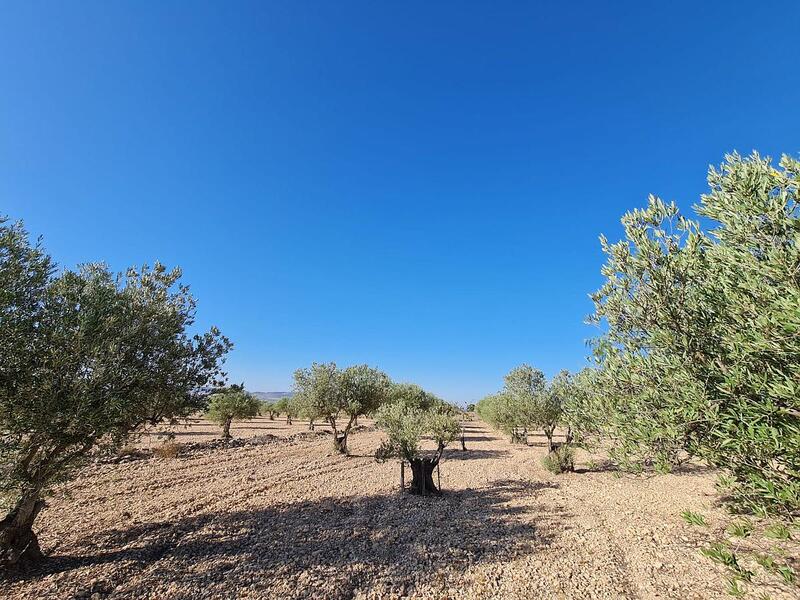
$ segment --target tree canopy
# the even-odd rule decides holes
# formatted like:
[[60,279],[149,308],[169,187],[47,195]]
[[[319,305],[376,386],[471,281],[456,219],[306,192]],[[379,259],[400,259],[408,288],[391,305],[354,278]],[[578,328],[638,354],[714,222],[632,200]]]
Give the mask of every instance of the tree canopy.
[[[372,414],[387,398],[391,382],[387,375],[380,370],[364,365],[351,366],[343,370],[338,368],[335,363],[313,363],[310,368],[295,371],[295,400],[300,413],[312,420],[325,420],[331,425],[334,435],[334,445],[337,451],[346,454],[348,436],[358,416]],[[340,428],[340,417],[342,413],[346,421],[344,428]]]
[[708,171],[709,190],[694,209],[703,221],[686,219],[675,205],[651,196],[647,207],[627,213],[622,220],[626,238],[614,245],[600,239],[608,260],[602,271],[607,281],[594,296],[594,321],[604,324],[607,331],[594,342],[599,367],[596,399],[618,462],[633,468],[653,462],[663,470],[692,455],[726,469],[729,492],[743,505],[755,511],[800,512],[800,249],[800,221],[798,211],[799,161],[783,156],[778,169],[756,153],[748,157],[729,155],[722,166]]
[[104,264],[91,264],[59,273],[39,243],[32,244],[22,225],[0,221],[0,438],[0,491],[13,510],[0,524],[0,562],[15,563],[23,550],[32,556],[38,549],[30,527],[41,505],[42,495],[55,483],[64,478],[86,453],[99,444],[118,444],[138,426],[203,410],[207,400],[205,390],[221,383],[223,358],[232,345],[216,328],[195,336],[188,333],[194,323],[196,304],[187,287],[180,283],[180,269],[168,270],[157,262],[154,267],[131,268],[123,275],[113,275]]

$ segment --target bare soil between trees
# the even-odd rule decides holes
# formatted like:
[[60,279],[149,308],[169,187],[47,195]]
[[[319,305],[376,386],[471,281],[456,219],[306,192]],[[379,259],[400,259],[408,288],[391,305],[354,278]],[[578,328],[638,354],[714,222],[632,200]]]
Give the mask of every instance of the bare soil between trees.
[[[713,472],[696,467],[668,476],[622,476],[601,467],[587,468],[587,456],[579,454],[578,472],[556,476],[541,468],[544,438],[531,437],[531,446],[513,445],[479,421],[468,423],[466,453],[457,442],[446,451],[441,467],[442,496],[427,499],[399,493],[399,462],[376,463],[372,455],[384,436],[370,427],[351,436],[351,458],[334,454],[330,435],[295,436],[307,430],[307,423],[260,418],[233,426],[234,437],[276,435],[290,440],[200,451],[184,456],[90,465],[49,500],[37,523],[41,545],[49,557],[34,570],[9,574],[0,582],[3,598],[190,599],[199,598],[477,598],[667,598],[700,599],[727,598],[722,571],[697,551],[715,537],[713,523],[731,520],[718,505]],[[177,443],[215,439],[220,430],[211,424],[195,420],[188,428],[177,428]],[[713,526],[699,529],[683,522],[679,513],[687,509],[703,513]],[[770,591],[772,598],[789,598],[780,592]]]

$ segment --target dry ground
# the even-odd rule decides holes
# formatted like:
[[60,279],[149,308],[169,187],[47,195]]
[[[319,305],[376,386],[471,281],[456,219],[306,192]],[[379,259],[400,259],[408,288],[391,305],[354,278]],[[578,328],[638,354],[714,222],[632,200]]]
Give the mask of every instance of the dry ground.
[[[383,435],[371,429],[351,436],[351,458],[332,454],[330,437],[203,451],[186,457],[91,465],[54,497],[39,518],[40,540],[51,557],[35,571],[0,580],[0,594],[12,598],[321,598],[643,598],[728,599],[721,573],[697,549],[714,536],[714,524],[730,521],[716,504],[713,474],[697,468],[683,474],[654,477],[621,477],[603,468],[554,477],[541,468],[542,443],[532,436],[533,447],[512,445],[478,421],[469,424],[466,452],[448,450],[441,468],[442,497],[425,499],[398,493],[399,463],[376,464],[372,456]],[[233,427],[234,436],[270,434],[285,436],[307,430],[303,422],[291,426],[261,418]],[[200,421],[176,430],[178,442],[214,439],[219,429]],[[712,528],[690,527],[678,516],[684,508],[704,513]],[[790,598],[784,593],[771,591],[772,598]]]

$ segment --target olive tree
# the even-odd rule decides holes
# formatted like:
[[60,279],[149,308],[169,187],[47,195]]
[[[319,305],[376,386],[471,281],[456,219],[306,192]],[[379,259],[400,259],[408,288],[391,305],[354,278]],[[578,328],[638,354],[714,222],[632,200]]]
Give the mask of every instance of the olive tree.
[[278,415],[282,414],[286,414],[286,424],[291,425],[294,418],[297,418],[298,414],[298,409],[292,397],[283,397],[274,403],[273,409]]
[[587,449],[596,449],[602,444],[604,415],[603,411],[597,400],[600,390],[598,379],[598,370],[591,367],[586,367],[569,378],[564,395],[564,400],[562,404],[562,424],[566,430],[566,443]]
[[527,364],[523,364],[511,370],[504,378],[504,387],[501,392],[488,396],[477,403],[476,408],[479,415],[493,426],[509,435],[512,443],[526,443],[528,431],[538,425],[539,419],[540,406],[546,385],[545,377],[543,373]]
[[[573,442],[573,428],[583,427],[584,423],[578,421],[578,415],[583,415],[587,412],[577,402],[585,397],[580,395],[576,379],[567,371],[562,369],[549,383],[542,372],[528,365],[524,364],[511,370],[504,378],[504,389],[500,392],[486,397],[477,403],[476,410],[481,417],[495,427],[509,434],[513,443],[526,442],[528,431],[536,427],[543,432],[547,441],[548,453],[557,449],[554,440],[555,430],[559,427],[567,427],[566,443]],[[581,375],[580,382],[585,381],[585,375]]]
[[221,362],[232,344],[215,328],[192,337],[186,332],[193,326],[196,302],[180,279],[180,269],[168,270],[161,265],[129,269],[124,275],[114,276],[103,264],[92,264],[59,273],[40,243],[31,243],[23,226],[0,218],[0,493],[10,511],[0,522],[0,564],[9,565],[41,555],[33,524],[44,503],[43,498],[54,484],[65,479],[86,454],[101,444],[119,445],[129,433],[143,425],[204,410],[208,387],[221,384]]
[[[329,423],[333,431],[334,448],[343,455],[348,453],[347,443],[349,434],[358,415],[372,414],[386,399],[390,389],[390,380],[385,373],[365,365],[352,366],[342,370],[333,363],[320,364],[315,362],[310,368],[297,370],[294,375],[295,381],[294,389],[300,411],[312,420],[323,420]],[[342,429],[340,417],[344,419],[345,424]]]
[[[546,437],[548,452],[553,452],[555,449],[553,440],[555,429],[564,423],[564,415],[565,407],[569,402],[573,390],[572,377],[568,370],[561,370],[535,398],[535,419],[537,426],[541,428]],[[567,442],[571,441],[571,432],[567,432]]]
[[222,426],[222,438],[226,440],[231,439],[230,428],[233,420],[249,419],[258,416],[261,408],[261,404],[256,397],[244,390],[243,385],[233,385],[227,389],[211,395],[206,417]]
[[504,378],[504,395],[498,399],[506,401],[500,403],[501,409],[500,418],[506,430],[511,432],[512,442],[527,443],[528,430],[539,425],[546,428],[541,421],[550,416],[544,414],[546,380],[543,372],[527,364],[523,364],[509,371]]
[[476,404],[476,411],[481,418],[494,427],[510,436],[511,443],[518,443],[523,439],[522,432],[530,423],[530,419],[524,418],[515,397],[507,392],[503,391],[496,394],[487,395]]
[[626,239],[613,245],[600,238],[608,260],[602,271],[607,280],[594,296],[596,321],[605,325],[606,332],[594,343],[599,363],[597,402],[605,409],[605,427],[619,460],[638,465],[652,462],[664,470],[686,457],[696,456],[724,469],[732,497],[751,510],[800,513],[800,313],[800,207],[800,161],[784,156],[776,169],[770,159],[754,154],[749,157],[728,156],[721,168],[708,170],[709,191],[694,209],[704,222],[684,218],[675,205],[651,196],[647,208],[631,211],[622,218]]
[[278,412],[275,407],[276,403],[262,400],[259,413],[262,415],[267,415],[270,420],[274,420],[276,416],[279,416]]
[[[382,461],[395,457],[409,463],[412,473],[412,481],[409,492],[422,495],[438,494],[439,490],[433,480],[433,472],[441,460],[444,450],[448,444],[460,435],[460,427],[455,411],[448,410],[444,403],[423,408],[414,402],[414,398],[409,398],[409,402],[398,399],[384,405],[376,413],[376,423],[388,434],[388,440],[381,445],[376,452],[376,459]],[[419,447],[422,436],[429,436],[437,446],[432,452],[425,452]]]

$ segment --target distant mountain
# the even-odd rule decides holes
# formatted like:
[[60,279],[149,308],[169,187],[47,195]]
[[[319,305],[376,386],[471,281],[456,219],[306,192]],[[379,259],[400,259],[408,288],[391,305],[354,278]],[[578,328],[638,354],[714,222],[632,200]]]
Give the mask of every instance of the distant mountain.
[[270,401],[273,400],[278,400],[285,397],[290,397],[292,394],[289,392],[251,392],[251,394],[260,400]]

